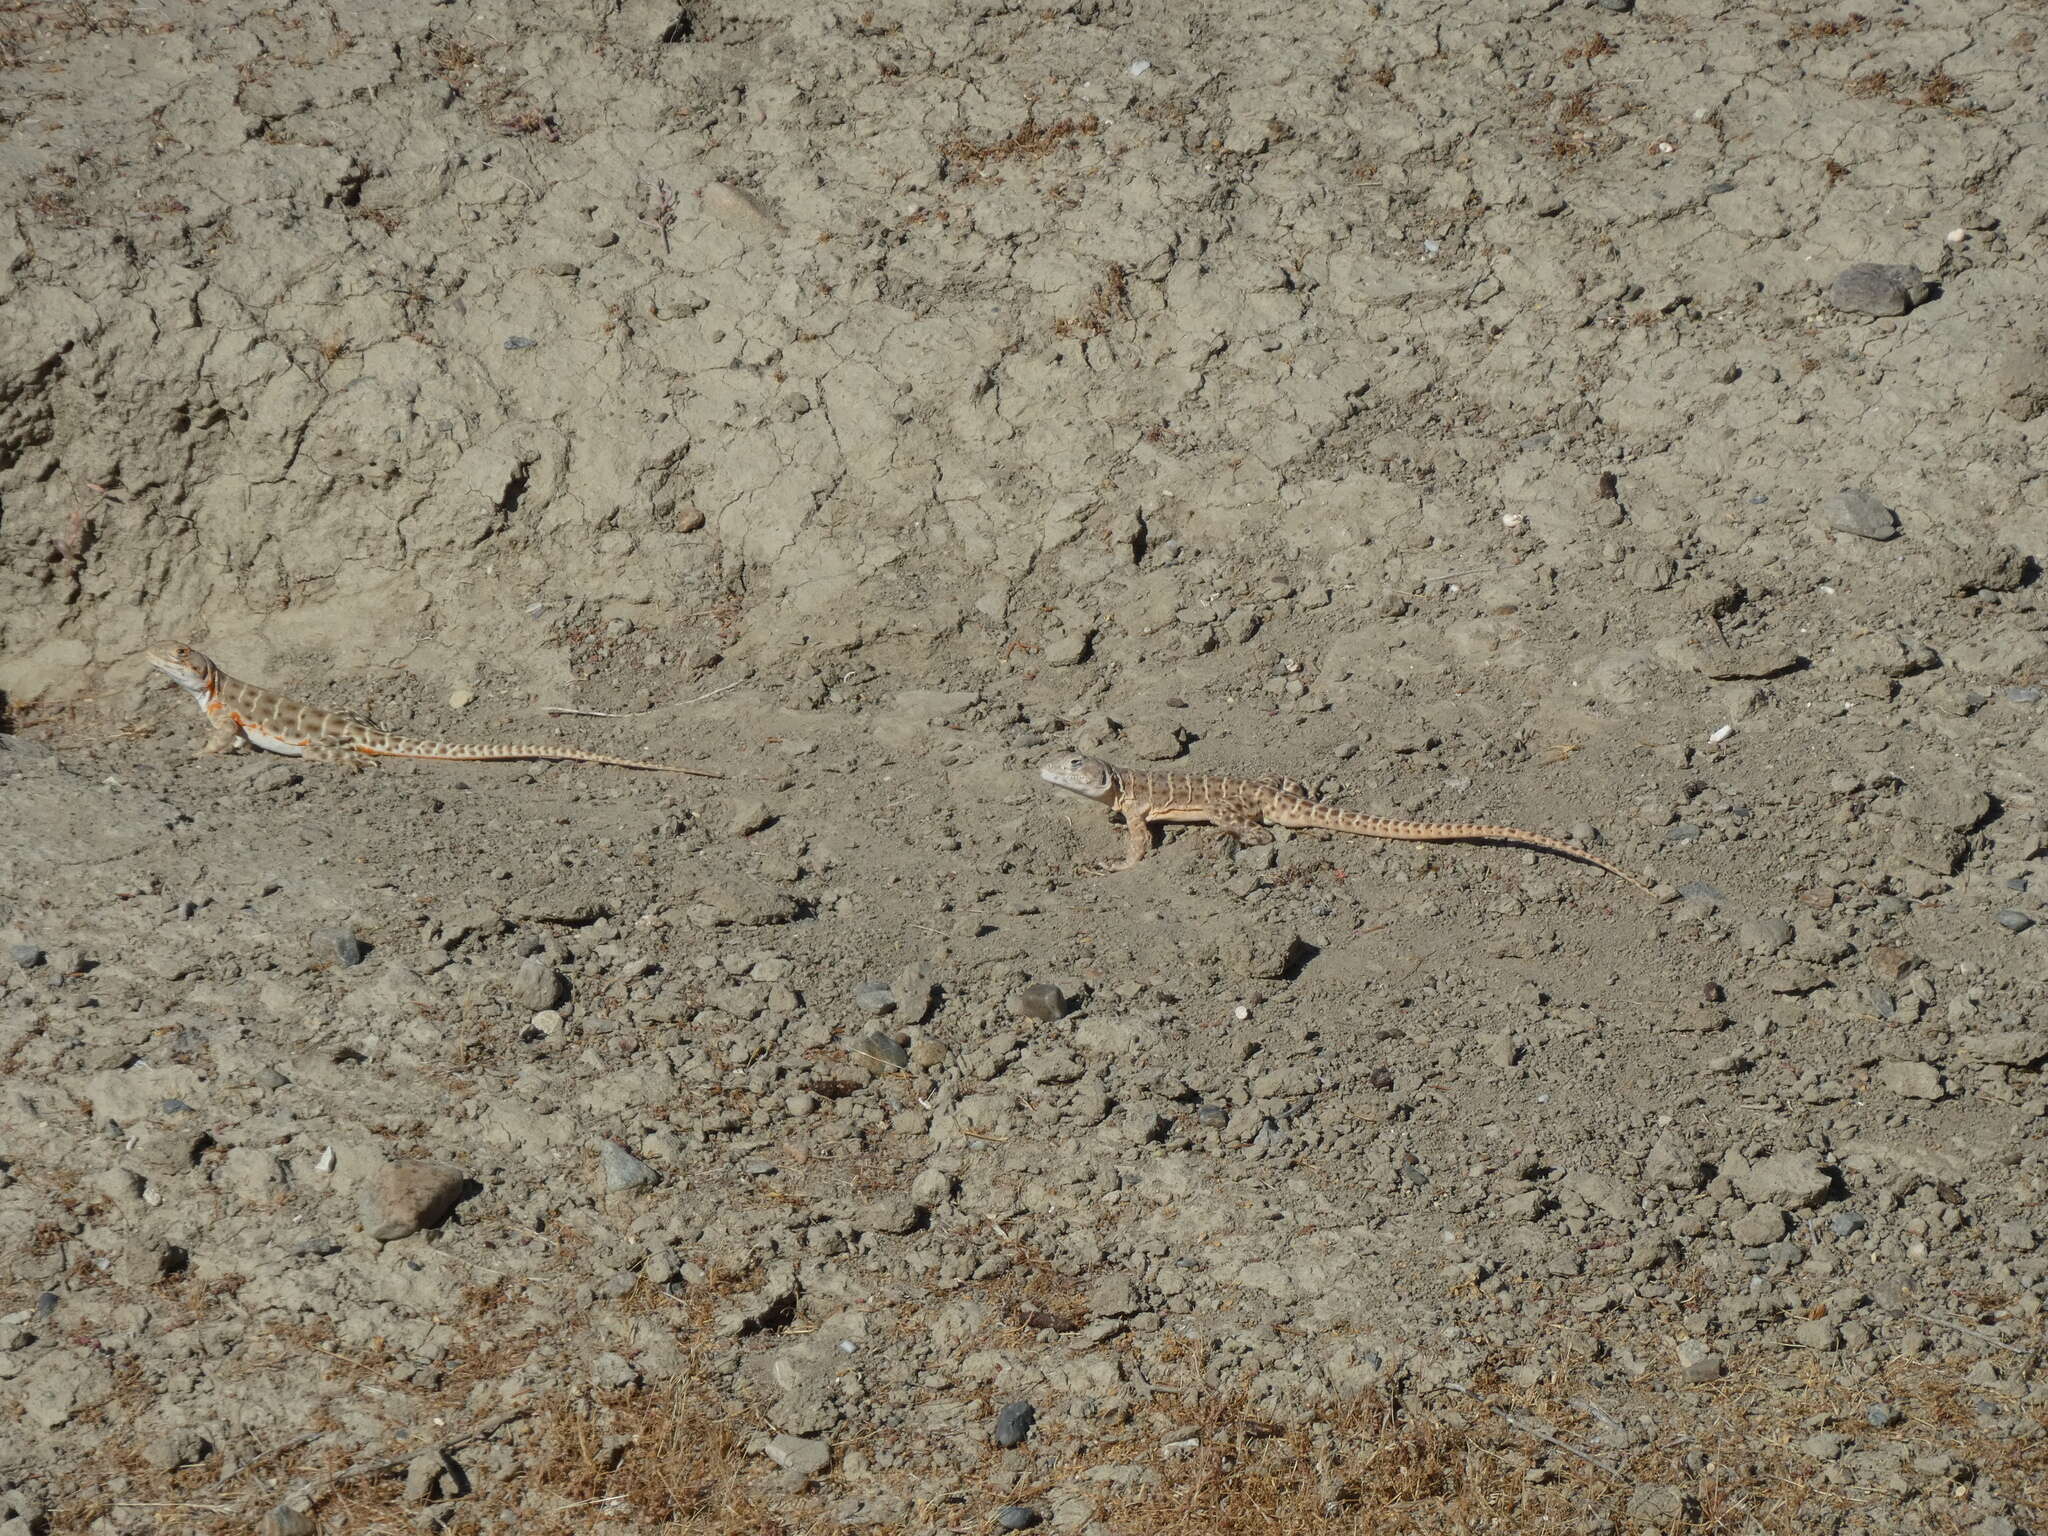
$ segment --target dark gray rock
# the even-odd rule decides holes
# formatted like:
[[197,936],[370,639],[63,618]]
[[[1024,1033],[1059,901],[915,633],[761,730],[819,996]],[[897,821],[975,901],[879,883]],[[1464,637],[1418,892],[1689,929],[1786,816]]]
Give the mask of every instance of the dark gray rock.
[[2003,909],[1997,915],[1997,920],[2002,927],[2015,934],[2024,932],[2035,925],[2035,920],[2027,914],[2016,909]]
[[1011,1402],[1000,1410],[996,1417],[993,1432],[994,1442],[1000,1447],[1009,1448],[1021,1445],[1028,1437],[1037,1417],[1035,1407],[1027,1401]]
[[46,956],[41,948],[32,944],[14,944],[9,947],[10,960],[21,969],[32,969],[45,963]]
[[1916,293],[1925,288],[1922,274],[1913,266],[1860,263],[1843,269],[1833,280],[1825,295],[1830,306],[1843,312],[1882,317],[1905,315],[1914,305]]
[[896,1008],[896,1000],[888,985],[878,981],[869,981],[861,984],[855,991],[853,998],[854,1006],[862,1012],[877,1017],[886,1015]]
[[1005,1531],[1019,1531],[1033,1528],[1042,1523],[1043,1517],[1038,1511],[1027,1506],[1007,1505],[996,1510],[996,1520],[998,1528]]
[[310,936],[311,947],[316,958],[323,961],[336,961],[345,968],[359,965],[365,957],[365,948],[356,937],[345,929],[335,928],[314,929]]
[[1012,1002],[1013,1011],[1021,1018],[1042,1023],[1054,1022],[1065,1015],[1070,1005],[1062,990],[1054,984],[1041,982],[1025,986],[1016,993]]

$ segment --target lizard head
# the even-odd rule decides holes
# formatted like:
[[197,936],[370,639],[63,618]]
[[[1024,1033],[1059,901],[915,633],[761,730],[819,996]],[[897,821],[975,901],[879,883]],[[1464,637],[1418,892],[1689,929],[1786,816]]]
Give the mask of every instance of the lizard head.
[[1109,800],[1115,790],[1114,770],[1103,760],[1079,754],[1065,754],[1049,760],[1038,769],[1041,779],[1050,784],[1094,800],[1103,801]]
[[204,692],[216,669],[209,658],[192,647],[179,643],[163,643],[152,646],[148,654],[149,664],[170,677],[185,689],[196,694]]

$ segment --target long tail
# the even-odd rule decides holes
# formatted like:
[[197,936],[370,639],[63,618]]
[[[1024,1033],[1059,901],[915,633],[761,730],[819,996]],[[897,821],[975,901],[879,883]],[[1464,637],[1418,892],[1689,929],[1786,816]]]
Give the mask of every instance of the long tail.
[[1596,866],[1654,896],[1654,888],[1641,878],[1575,844],[1524,829],[1478,823],[1414,821],[1387,818],[1308,803],[1299,809],[1291,823],[1394,840],[1430,842],[1461,841],[1497,841],[1541,848]]
[[374,739],[357,745],[366,755],[459,762],[529,760],[577,762],[656,772],[678,773],[711,778],[723,778],[721,773],[670,764],[614,757],[565,746],[531,744],[483,745],[387,738],[382,743]]

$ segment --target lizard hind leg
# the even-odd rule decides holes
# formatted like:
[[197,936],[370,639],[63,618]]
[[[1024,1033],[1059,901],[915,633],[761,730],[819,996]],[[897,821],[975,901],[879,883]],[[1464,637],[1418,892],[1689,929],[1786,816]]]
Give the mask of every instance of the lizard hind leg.
[[305,762],[327,765],[338,765],[352,773],[361,771],[364,766],[364,756],[349,746],[313,739],[307,741],[301,748],[300,755]]
[[1217,822],[1217,827],[1221,834],[1227,857],[1234,857],[1242,848],[1270,843],[1274,840],[1271,831],[1254,820],[1246,819],[1231,819]]

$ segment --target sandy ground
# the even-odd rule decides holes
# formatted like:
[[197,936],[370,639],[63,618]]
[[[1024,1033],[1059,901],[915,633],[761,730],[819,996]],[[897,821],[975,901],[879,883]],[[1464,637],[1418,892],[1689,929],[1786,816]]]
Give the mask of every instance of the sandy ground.
[[[2048,1005],[2042,1004],[2048,393],[2048,13],[2035,4],[1878,8],[1478,4],[428,4],[20,3],[0,12],[0,1062],[0,1532],[399,1531],[1356,1529],[1379,1484],[1358,1404],[1389,1434],[1480,1435],[1374,1528],[2041,1532],[2048,1498]],[[1661,900],[1563,857],[1301,834],[1239,851],[1192,827],[1126,874],[1081,873],[1122,844],[1103,810],[1040,785],[1034,765],[1072,747],[1145,768],[1294,776],[1349,807],[1569,834],[1661,882]],[[159,635],[197,642],[233,674],[425,736],[574,742],[719,771],[718,781],[557,764],[326,766],[197,754],[205,723],[141,655]],[[1293,1515],[1247,1513],[1240,1478],[1267,1439],[1293,1457]]]

